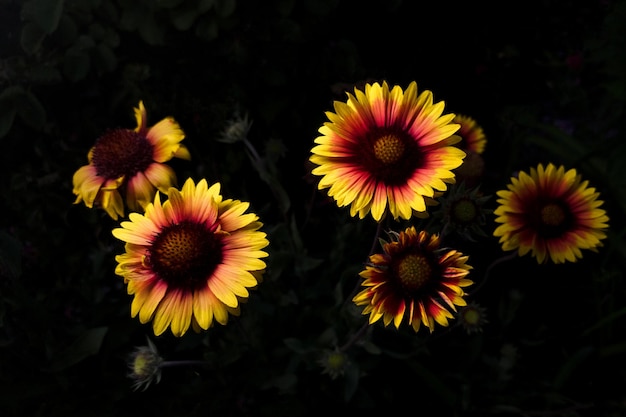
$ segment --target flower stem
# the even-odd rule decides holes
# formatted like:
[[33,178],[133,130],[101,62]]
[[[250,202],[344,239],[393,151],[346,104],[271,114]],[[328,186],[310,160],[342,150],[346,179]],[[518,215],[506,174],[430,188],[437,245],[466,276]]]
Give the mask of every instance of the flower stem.
[[340,352],[345,352],[365,334],[365,332],[369,326],[369,322],[367,320],[360,329],[342,346],[339,349]]

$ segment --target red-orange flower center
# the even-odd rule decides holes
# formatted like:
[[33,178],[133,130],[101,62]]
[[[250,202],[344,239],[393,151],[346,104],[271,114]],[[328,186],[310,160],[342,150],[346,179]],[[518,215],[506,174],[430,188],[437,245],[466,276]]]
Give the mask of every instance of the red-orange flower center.
[[355,163],[362,165],[365,170],[378,180],[388,185],[400,185],[405,183],[422,164],[423,158],[421,151],[414,138],[398,126],[373,128],[365,134],[364,138],[357,143],[370,144],[366,146],[359,146],[355,150]]
[[374,154],[377,159],[385,164],[390,164],[394,163],[400,159],[404,153],[405,147],[402,141],[396,135],[385,135],[374,141]]
[[212,232],[201,225],[191,222],[184,222],[166,227],[155,239],[149,251],[146,262],[156,274],[170,286],[187,290],[194,290],[206,285],[207,279],[222,260],[222,244],[218,234]]
[[420,288],[430,279],[433,271],[428,259],[422,255],[414,254],[409,254],[400,260],[397,265],[396,272],[401,286],[408,292],[414,292]]
[[111,129],[104,133],[96,142],[93,149],[92,162],[96,169],[98,175],[104,178],[111,179],[116,179],[123,176],[132,177],[138,172],[142,172],[146,170],[153,161],[153,145],[144,137],[131,130],[125,129]]
[[544,206],[541,210],[541,221],[544,225],[549,226],[558,226],[562,224],[565,220],[565,213],[562,207],[553,203],[551,203]]

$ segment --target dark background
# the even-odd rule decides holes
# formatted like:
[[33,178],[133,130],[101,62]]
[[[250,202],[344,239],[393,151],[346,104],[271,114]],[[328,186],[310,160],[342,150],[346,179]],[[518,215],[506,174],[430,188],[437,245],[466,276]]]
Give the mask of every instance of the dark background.
[[[305,0],[213,1],[0,0],[0,159],[4,192],[0,207],[0,416],[101,416],[312,415],[324,411],[359,413],[404,411],[449,416],[626,416],[625,381],[626,329],[624,295],[626,184],[623,105],[626,97],[626,3],[620,0],[592,1],[454,2]],[[374,324],[363,341],[350,350],[351,366],[344,376],[332,380],[317,363],[322,351],[344,343],[367,320],[344,305],[366,258],[376,227],[372,219],[356,220],[317,190],[307,162],[313,142],[333,103],[367,82],[383,81],[406,88],[412,80],[446,104],[446,112],[469,114],[484,128],[488,142],[483,156],[487,167],[481,186],[486,196],[504,188],[514,173],[548,161],[576,169],[600,192],[611,223],[605,246],[575,264],[539,265],[530,256],[497,263],[505,255],[492,235],[492,217],[485,228],[489,238],[460,244],[471,260],[473,281],[485,282],[475,300],[486,308],[488,321],[481,333],[468,335],[458,326],[428,334]],[[107,127],[135,128],[132,109],[143,99],[150,124],[172,115],[184,129],[192,161],[171,160],[181,184],[186,177],[221,183],[223,195],[249,202],[264,223],[270,242],[267,277],[242,308],[242,315],[199,335],[156,337],[129,314],[130,301],[113,260],[124,248],[109,232],[118,224],[101,212],[73,204],[72,174],[85,163],[88,150]],[[164,368],[162,380],[145,391],[133,392],[126,362],[135,346],[144,345],[150,336],[166,360],[204,360],[208,365]],[[252,164],[242,144],[218,140],[237,112],[253,121],[248,138],[263,158],[263,170]]]

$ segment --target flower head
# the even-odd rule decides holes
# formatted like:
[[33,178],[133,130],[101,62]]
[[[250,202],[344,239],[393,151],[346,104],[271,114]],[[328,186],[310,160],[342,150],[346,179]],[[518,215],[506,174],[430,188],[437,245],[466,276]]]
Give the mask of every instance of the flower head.
[[163,361],[152,341],[147,339],[148,345],[136,347],[135,351],[130,355],[128,363],[129,371],[128,377],[133,380],[133,389],[138,390],[143,386],[144,392],[152,382],[159,383],[161,378],[161,373]]
[[322,355],[318,361],[318,363],[323,369],[321,374],[327,374],[332,378],[330,379],[335,379],[340,376],[344,375],[345,372],[350,363],[348,356],[343,352],[338,349],[332,350],[325,350]]
[[574,262],[582,257],[582,248],[597,251],[606,235],[605,230],[608,226],[608,217],[601,207],[604,202],[598,199],[599,193],[578,175],[575,169],[565,170],[563,166],[558,167],[549,163],[546,168],[540,163],[537,168],[530,168],[530,174],[521,171],[517,178],[513,177],[505,190],[497,191],[499,205],[493,213],[498,217],[494,220],[500,224],[494,231],[505,251],[518,249],[520,257],[530,252],[540,264],[550,259],[555,263]]
[[234,143],[242,141],[246,139],[250,129],[252,125],[252,121],[250,121],[248,115],[246,114],[242,116],[239,112],[235,112],[235,113],[232,119],[228,121],[225,127],[222,131],[218,141],[226,143]]
[[482,154],[486,148],[487,139],[482,127],[477,123],[475,119],[467,115],[461,114],[456,114],[453,120],[453,123],[458,123],[460,126],[456,134],[461,137],[461,141],[455,145],[466,151],[474,152],[478,154]]
[[475,241],[477,237],[486,237],[487,235],[483,229],[487,222],[487,216],[493,212],[489,209],[485,208],[485,203],[492,197],[489,195],[484,195],[480,192],[479,187],[467,188],[465,182],[461,182],[454,185],[447,194],[439,198],[440,205],[440,209],[435,212],[433,217],[440,219],[443,224],[441,235],[445,235],[449,233],[453,233],[460,236],[467,241]]
[[456,134],[462,138],[456,145],[467,153],[462,165],[454,170],[457,182],[464,182],[470,186],[477,185],[483,176],[485,171],[485,163],[482,155],[485,149],[487,140],[483,130],[481,126],[477,124],[476,120],[467,115],[457,114],[453,120],[454,123],[458,123],[460,127]]
[[240,301],[246,300],[249,295],[248,289],[256,287],[267,264],[260,259],[269,255],[261,250],[269,244],[264,232],[259,231],[262,225],[255,213],[245,213],[250,204],[231,199],[223,200],[220,194],[220,184],[216,183],[209,188],[205,179],[196,185],[192,179],[187,179],[181,190],[170,187],[167,200],[162,205],[158,191],[153,203],[146,205],[145,214],[131,213],[128,221],[122,222],[121,227],[113,230],[113,235],[126,243],[126,252],[115,257],[118,264],[115,272],[124,278],[129,293],[134,295],[131,307],[132,318],[138,316],[142,323],[153,321],[154,334],[161,335],[169,326],[174,336],[182,336],[191,325],[195,331],[206,330],[215,322],[225,325],[230,314],[239,315]]
[[383,252],[370,256],[368,265],[359,275],[364,278],[361,286],[366,287],[352,299],[357,306],[365,306],[362,314],[369,314],[370,325],[382,318],[386,327],[392,321],[397,329],[405,316],[416,333],[422,324],[429,328],[430,332],[434,330],[435,322],[443,326],[448,326],[448,319],[454,318],[449,309],[456,312],[456,306],[465,306],[466,302],[463,297],[467,294],[462,289],[474,283],[466,277],[472,267],[467,264],[468,257],[457,251],[440,247],[439,236],[423,231],[418,232],[411,226],[404,231],[393,235],[391,242],[382,242]]
[[311,173],[320,177],[318,189],[328,189],[328,195],[334,198],[340,207],[349,205],[351,216],[359,215],[362,220],[369,212],[377,222],[388,212],[395,219],[408,219],[415,215],[423,217],[431,200],[447,189],[447,184],[455,182],[453,170],[462,164],[465,153],[453,145],[461,139],[454,135],[459,126],[453,123],[454,114],[443,115],[444,102],[433,103],[433,93],[427,90],[418,95],[416,82],[412,82],[404,92],[399,85],[390,89],[387,83],[365,84],[364,92],[355,88],[354,95],[348,93],[347,102],[335,101],[334,112],[326,112],[328,119],[319,130],[310,160],[316,166]]
[[165,193],[176,181],[176,176],[172,168],[164,163],[174,158],[191,159],[188,150],[181,142],[184,138],[184,133],[174,119],[169,117],[162,120],[152,127],[148,127],[146,109],[140,100],[139,107],[134,109],[137,125],[134,130],[119,128],[106,130],[97,140],[88,153],[88,164],[78,169],[73,176],[73,192],[76,196],[75,204],[82,202],[89,208],[96,206],[102,208],[115,220],[124,215],[124,199],[129,211],[141,211],[152,201],[157,189]]
[[467,334],[480,333],[484,325],[488,323],[486,315],[486,309],[475,302],[471,302],[460,310],[458,315],[460,323],[467,333]]

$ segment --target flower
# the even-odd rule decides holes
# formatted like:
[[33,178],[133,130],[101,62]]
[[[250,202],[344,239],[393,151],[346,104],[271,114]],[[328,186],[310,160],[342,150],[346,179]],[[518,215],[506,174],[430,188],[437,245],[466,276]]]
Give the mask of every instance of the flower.
[[328,374],[331,379],[335,379],[345,374],[347,368],[350,364],[348,356],[342,351],[336,348],[332,350],[325,350],[317,362],[322,368],[322,374]]
[[519,255],[523,256],[529,252],[540,264],[550,259],[555,263],[575,262],[582,257],[581,248],[597,251],[606,235],[604,229],[608,228],[608,217],[604,209],[600,208],[604,201],[598,199],[599,193],[578,175],[575,169],[565,170],[563,166],[557,167],[551,163],[544,168],[542,164],[530,169],[530,175],[521,171],[517,178],[513,177],[505,190],[498,191],[497,207],[493,213],[498,217],[494,220],[500,224],[493,233],[499,240],[504,251],[518,249]]
[[124,216],[124,203],[121,195],[125,193],[125,201],[129,211],[142,211],[153,199],[157,189],[164,193],[176,183],[176,175],[172,168],[163,163],[175,157],[190,160],[190,155],[186,146],[180,143],[186,136],[174,119],[169,116],[148,129],[146,110],[141,100],[138,107],[134,109],[137,126],[134,130],[119,128],[106,130],[97,140],[88,153],[88,164],[79,168],[73,176],[73,193],[77,196],[74,205],[83,201],[88,208],[96,206],[105,210],[115,220]]
[[130,355],[128,363],[129,371],[128,377],[134,381],[133,386],[133,390],[139,390],[143,385],[143,392],[147,389],[152,382],[159,383],[161,379],[161,374],[162,366],[164,362],[152,341],[147,339],[148,345],[136,347],[135,351]]
[[427,90],[417,95],[417,84],[413,81],[404,92],[399,85],[389,89],[387,82],[365,85],[364,92],[356,88],[353,95],[348,93],[347,102],[334,101],[334,112],[327,112],[328,121],[321,126],[309,159],[315,165],[311,173],[321,177],[318,184],[319,190],[328,188],[328,195],[334,198],[340,207],[350,205],[350,216],[358,215],[362,220],[369,212],[377,222],[388,212],[395,218],[410,219],[412,215],[426,216],[426,206],[432,204],[431,200],[447,189],[447,183],[454,183],[455,176],[452,170],[462,164],[465,153],[453,145],[461,139],[454,134],[459,126],[453,123],[454,114],[443,115],[444,102],[433,103],[433,93]]
[[471,302],[460,310],[458,315],[460,323],[465,330],[467,334],[481,333],[484,325],[488,323],[486,315],[486,309],[475,302]]
[[222,131],[219,138],[216,140],[226,143],[234,143],[246,140],[250,129],[252,125],[252,121],[250,121],[247,114],[243,115],[236,111],[232,119],[228,121],[225,127]]
[[365,306],[362,315],[370,314],[369,323],[374,323],[382,317],[385,327],[392,321],[397,329],[405,316],[416,333],[423,323],[432,333],[436,322],[443,326],[448,326],[448,319],[453,317],[448,308],[456,312],[456,306],[465,306],[466,302],[463,298],[466,294],[462,288],[474,283],[466,278],[472,267],[466,263],[469,257],[457,251],[440,247],[439,235],[418,231],[412,226],[399,233],[392,233],[391,242],[382,241],[383,252],[371,255],[365,269],[359,275],[364,278],[361,286],[366,287],[352,299],[357,306]]
[[471,241],[476,241],[476,237],[488,237],[483,228],[487,223],[487,216],[492,214],[492,210],[485,208],[484,205],[492,197],[489,195],[484,195],[480,192],[479,187],[467,188],[465,182],[454,184],[446,195],[439,198],[440,205],[440,209],[435,212],[433,217],[440,220],[443,225],[440,234],[442,236],[452,233],[461,236],[464,240]]
[[131,317],[139,316],[140,323],[146,323],[152,320],[155,335],[161,335],[169,326],[174,336],[182,336],[191,325],[195,331],[206,330],[215,322],[225,325],[230,314],[239,315],[240,301],[246,300],[249,295],[248,289],[257,287],[266,266],[262,258],[269,255],[261,250],[269,244],[264,232],[258,231],[262,225],[255,213],[244,213],[250,204],[233,199],[223,200],[220,194],[220,184],[216,183],[209,188],[204,178],[196,185],[190,177],[180,190],[171,187],[168,192],[168,198],[162,205],[158,191],[153,204],[147,204],[145,214],[133,213],[112,232],[115,237],[125,242],[125,253],[116,256],[117,266],[115,272],[124,278],[128,293],[134,295],[131,307]]
[[465,182],[468,186],[473,186],[477,185],[483,176],[485,171],[485,163],[482,154],[485,149],[487,140],[482,127],[472,117],[458,113],[453,120],[453,123],[458,123],[460,127],[456,134],[462,138],[456,145],[467,153],[462,165],[454,170],[457,182]]
[[482,127],[470,116],[462,114],[456,114],[452,122],[460,125],[459,129],[455,134],[461,137],[461,141],[455,145],[466,151],[474,152],[481,155],[484,151],[486,146],[487,140]]

